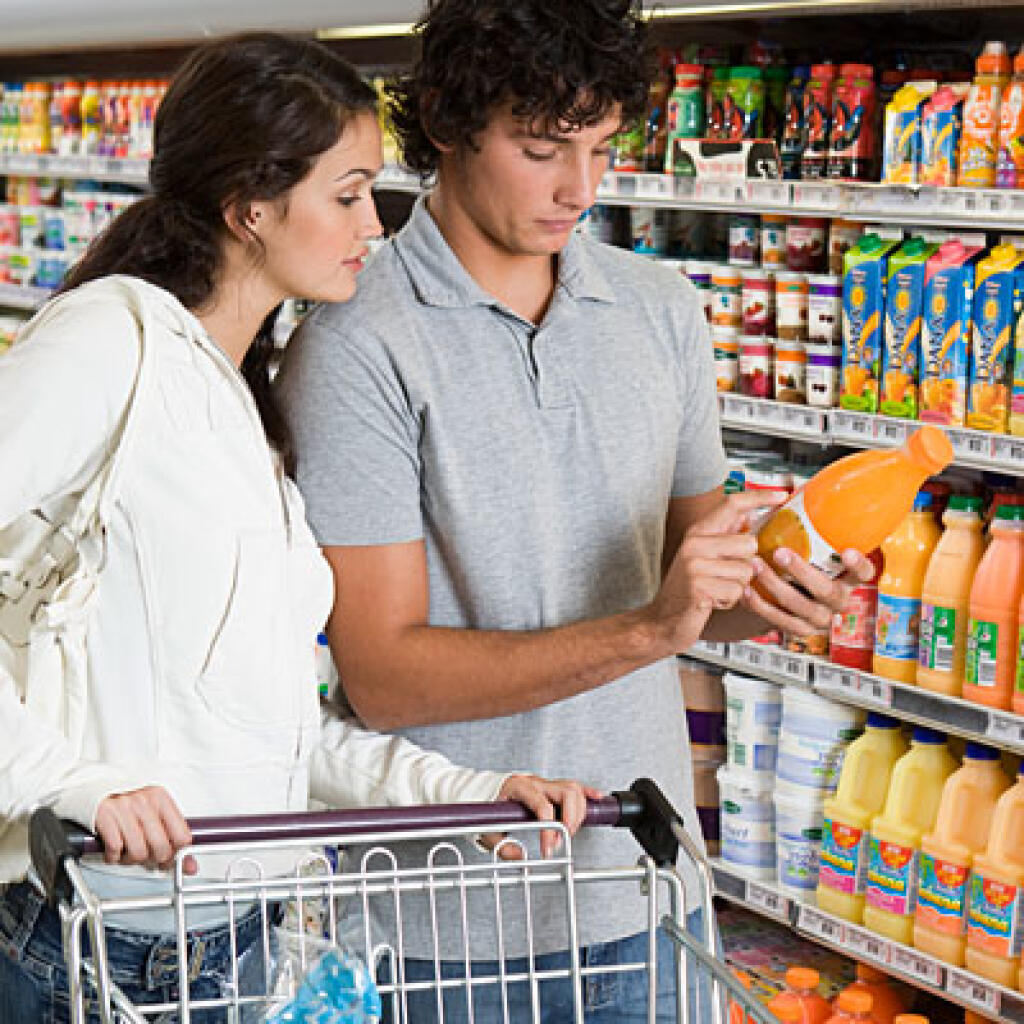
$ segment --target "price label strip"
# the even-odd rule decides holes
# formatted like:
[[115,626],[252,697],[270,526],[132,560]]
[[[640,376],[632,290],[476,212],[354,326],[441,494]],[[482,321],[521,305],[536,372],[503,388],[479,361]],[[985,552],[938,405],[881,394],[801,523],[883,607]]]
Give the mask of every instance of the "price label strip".
[[1015,469],[1019,469],[1024,466],[1024,442],[1013,438],[997,437],[993,443],[993,457],[995,461],[1008,465]]
[[842,945],[844,940],[845,925],[838,921],[813,908],[801,907],[798,920],[798,927],[813,937],[819,938],[836,945]]
[[907,948],[900,945],[892,945],[890,955],[890,964],[908,976],[936,989],[941,989],[943,984],[944,967],[938,963]]
[[981,979],[955,968],[950,968],[948,974],[947,991],[957,999],[979,1008],[991,1015],[998,1016],[1001,1009],[1001,994],[996,987]]
[[778,892],[764,885],[752,881],[747,883],[747,901],[760,911],[772,917],[785,923],[789,923],[790,907],[790,901]]
[[866,958],[879,963],[887,964],[889,961],[891,945],[879,936],[865,930],[851,926],[846,926],[845,944],[854,952]]
[[658,199],[668,199],[673,197],[673,180],[669,175],[649,174],[637,176],[636,192],[637,198]]
[[860,687],[859,675],[854,671],[826,664],[816,664],[814,683],[817,688],[850,696],[859,695]]
[[1011,745],[1024,751],[1024,718],[1009,713],[990,712],[987,735],[1001,744]]

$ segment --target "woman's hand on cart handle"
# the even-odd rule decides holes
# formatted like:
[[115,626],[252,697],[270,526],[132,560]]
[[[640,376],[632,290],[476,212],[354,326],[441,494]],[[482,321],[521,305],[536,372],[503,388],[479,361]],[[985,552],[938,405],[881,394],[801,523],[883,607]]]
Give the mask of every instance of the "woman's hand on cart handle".
[[[188,824],[170,794],[160,786],[149,786],[140,789],[109,796],[101,802],[96,814],[95,831],[102,842],[105,861],[111,864],[137,864],[168,870],[173,866],[175,853],[193,842]],[[184,873],[191,875],[197,874],[198,866],[194,857],[187,856],[183,865]]]
[[[560,820],[573,836],[583,824],[587,809],[587,799],[600,800],[605,795],[597,790],[573,780],[552,780],[533,775],[516,774],[508,777],[499,792],[498,799],[516,801],[526,807],[541,821]],[[561,834],[556,830],[546,830],[541,833],[541,854],[545,857],[554,856],[561,844]],[[522,848],[514,842],[501,847],[499,855],[502,859],[517,860],[522,858]],[[502,833],[490,833],[481,837],[481,844],[491,850],[504,838]]]

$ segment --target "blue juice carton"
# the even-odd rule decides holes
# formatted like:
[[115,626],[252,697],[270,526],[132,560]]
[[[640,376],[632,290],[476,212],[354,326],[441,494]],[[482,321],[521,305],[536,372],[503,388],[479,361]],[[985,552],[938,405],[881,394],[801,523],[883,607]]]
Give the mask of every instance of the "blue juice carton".
[[1013,365],[1013,337],[1019,301],[1017,296],[1018,280],[1017,270],[1024,261],[1024,255],[1011,244],[1001,244],[994,247],[977,265],[973,306],[973,338],[968,398],[967,427],[1005,433],[1009,427],[1010,394]]
[[915,82],[906,85],[898,91],[885,109],[883,141],[883,169],[882,180],[887,183],[906,184],[918,184],[922,158],[922,136],[921,131],[923,106],[936,88],[936,82]]
[[1009,423],[1009,432],[1015,436],[1024,436],[1024,267],[1019,267],[1015,273],[1016,295],[1019,307],[1016,318],[1014,345],[1014,364]]
[[889,255],[900,244],[873,233],[862,236],[857,245],[847,251],[844,258],[842,314],[843,355],[841,376],[840,407],[854,411],[872,413],[878,412],[881,359],[884,338],[883,321]]
[[936,91],[923,106],[921,118],[921,168],[919,178],[921,184],[936,186],[955,186],[957,174],[957,160],[962,128],[964,103],[967,85],[944,85]]
[[884,351],[880,411],[889,416],[912,419],[917,417],[919,404],[918,388],[925,271],[927,261],[939,247],[915,236],[890,255],[884,327]]
[[961,239],[951,239],[941,245],[928,261],[925,267],[919,383],[919,416],[922,421],[949,426],[963,426],[966,421],[967,391],[973,319],[973,301],[976,263],[983,253],[981,245],[966,245]]

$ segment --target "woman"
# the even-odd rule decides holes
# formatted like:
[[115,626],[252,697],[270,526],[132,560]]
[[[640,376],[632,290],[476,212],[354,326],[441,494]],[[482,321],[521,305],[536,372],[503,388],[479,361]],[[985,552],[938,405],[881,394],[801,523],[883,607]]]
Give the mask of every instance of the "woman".
[[[34,510],[67,509],[117,460],[100,505],[98,587],[85,590],[76,633],[68,624],[35,623],[23,674],[0,662],[0,984],[0,1020],[66,1020],[68,1013],[58,922],[29,879],[25,818],[40,803],[94,830],[104,841],[107,864],[89,867],[90,885],[103,897],[167,890],[165,870],[190,839],[184,816],[304,810],[310,797],[335,806],[515,798],[549,819],[557,803],[571,829],[581,821],[585,792],[579,785],[462,769],[399,739],[366,732],[318,707],[312,644],[331,607],[331,577],[304,522],[302,506],[266,436],[286,447],[265,386],[271,314],[289,295],[334,302],[351,298],[369,241],[380,232],[370,188],[381,162],[374,94],[350,66],[317,44],[261,33],[213,43],[195,51],[175,79],[158,113],[150,194],[116,220],[74,269],[64,290],[36,319],[0,365],[0,531]],[[107,929],[114,974],[134,1002],[174,999],[176,971],[153,962],[167,921],[152,919]],[[230,938],[221,918],[203,923],[204,954],[194,992],[216,999],[230,970]],[[238,925],[239,952],[259,936],[251,915]]]

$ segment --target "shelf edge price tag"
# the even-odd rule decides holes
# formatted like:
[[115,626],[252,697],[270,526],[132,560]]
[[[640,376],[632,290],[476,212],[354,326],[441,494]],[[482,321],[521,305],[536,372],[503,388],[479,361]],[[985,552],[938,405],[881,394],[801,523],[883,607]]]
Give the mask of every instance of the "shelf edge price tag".
[[810,934],[836,944],[842,944],[845,930],[844,925],[811,908],[802,907],[800,913],[799,926]]
[[996,988],[983,980],[956,969],[951,968],[948,973],[947,991],[958,999],[976,1006],[994,1015],[998,1015],[1000,1011],[1000,993]]
[[672,197],[673,185],[672,180],[669,176],[654,174],[645,174],[638,176],[636,194],[638,198],[665,199]]
[[1024,718],[1006,713],[990,712],[988,727],[986,731],[988,736],[1000,742],[1007,742],[1024,748]]
[[861,696],[888,708],[892,702],[892,687],[885,681],[868,675],[860,676],[859,687],[859,692]]
[[855,927],[846,927],[845,944],[852,950],[868,958],[881,963],[888,963],[890,948],[890,944],[879,936]]
[[751,880],[747,885],[747,901],[769,915],[781,920],[788,920],[788,900],[779,893],[767,887]]
[[941,989],[943,977],[943,966],[927,958],[899,946],[895,946],[891,948],[890,961],[892,966],[934,988]]

